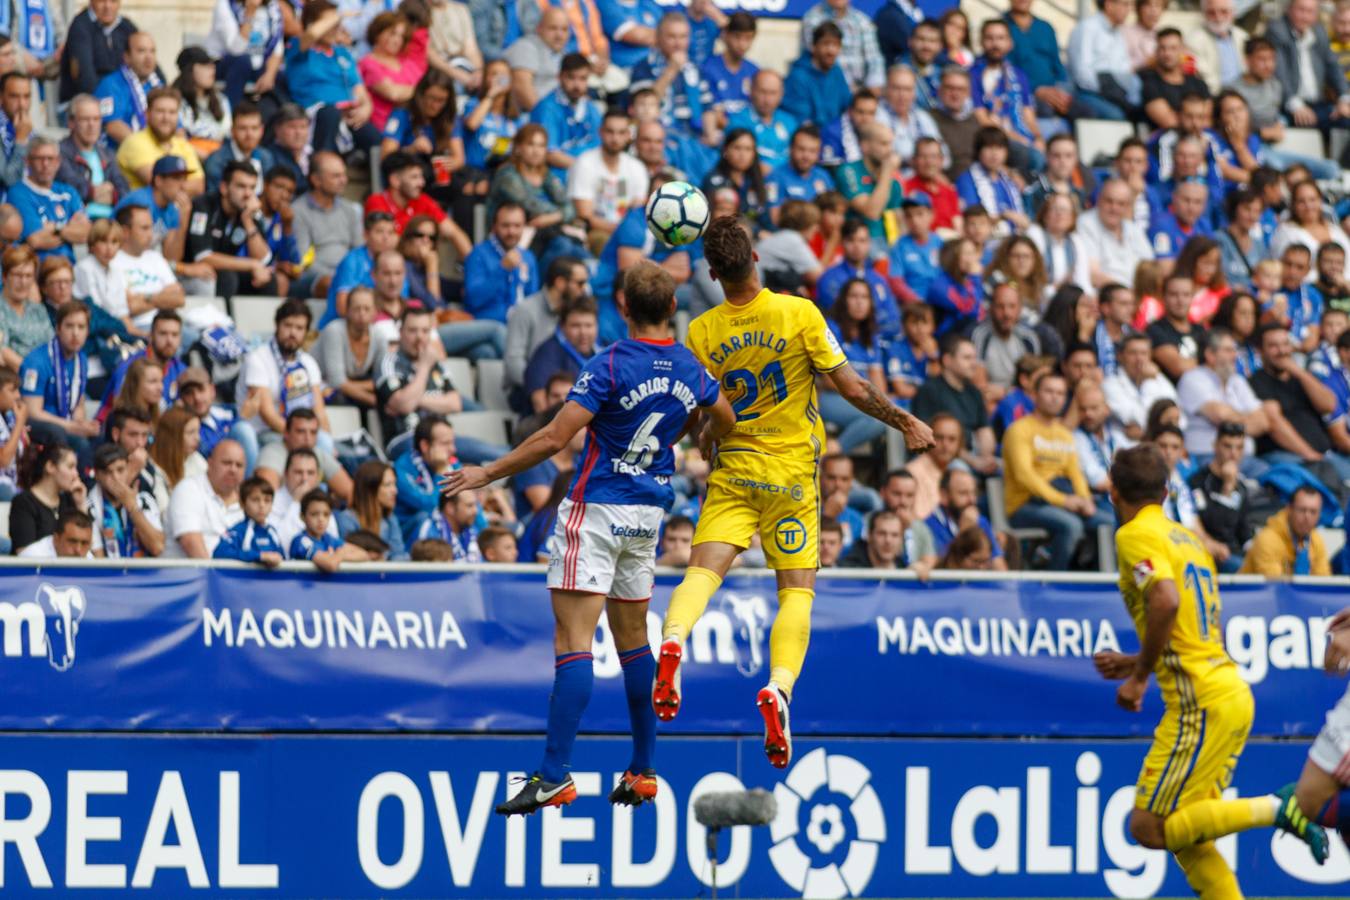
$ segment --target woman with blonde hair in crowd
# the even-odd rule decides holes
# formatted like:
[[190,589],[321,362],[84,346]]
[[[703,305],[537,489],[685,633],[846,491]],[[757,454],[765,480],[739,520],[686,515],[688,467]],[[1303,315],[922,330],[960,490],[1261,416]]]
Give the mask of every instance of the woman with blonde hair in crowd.
[[1003,282],[1012,284],[1016,288],[1023,305],[1023,316],[1034,321],[1039,320],[1047,282],[1044,261],[1038,247],[1027,235],[1011,235],[999,243],[984,275],[987,285]]
[[160,417],[163,401],[163,369],[160,364],[145,357],[141,357],[133,362],[128,369],[121,389],[113,405],[112,410],[133,408],[143,410],[150,415],[152,429],[156,426]]
[[149,449],[149,456],[159,468],[171,490],[184,478],[207,472],[207,463],[198,451],[200,444],[200,419],[183,407],[174,407],[164,412],[155,426],[153,442]]

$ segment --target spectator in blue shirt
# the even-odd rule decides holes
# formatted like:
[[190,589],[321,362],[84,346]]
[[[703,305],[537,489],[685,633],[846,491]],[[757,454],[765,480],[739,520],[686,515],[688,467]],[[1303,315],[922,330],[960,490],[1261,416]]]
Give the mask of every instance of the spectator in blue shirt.
[[929,376],[930,362],[936,362],[938,355],[936,342],[933,336],[935,327],[933,310],[924,302],[904,304],[902,316],[903,335],[896,340],[882,344],[888,385],[899,406],[908,410],[915,395]]
[[832,22],[827,21],[817,26],[811,37],[811,51],[801,55],[793,62],[785,83],[785,94],[782,105],[783,110],[800,121],[810,121],[818,124],[832,122],[847,108],[851,95],[848,81],[838,61],[842,48],[842,31]]
[[[669,247],[658,241],[646,225],[644,203],[628,211],[603,248],[591,283],[592,293],[599,305],[600,344],[607,345],[627,336],[627,327],[619,313],[615,296],[619,288],[619,274],[644,258],[658,263],[672,275],[679,285],[690,281],[693,264],[701,245],[697,243],[681,247]],[[649,190],[655,192],[666,180],[662,178],[653,178]]]
[[294,216],[291,204],[296,192],[296,179],[291,170],[283,166],[275,166],[267,171],[260,202],[261,208],[260,218],[264,225],[262,232],[272,256],[272,265],[277,274],[280,296],[288,296],[290,283],[300,276],[300,256],[293,228]]
[[582,295],[564,308],[554,334],[546,340],[534,351],[526,368],[524,387],[534,413],[547,409],[547,387],[553,376],[559,373],[566,373],[575,379],[585,365],[597,353],[598,307],[594,298]]
[[29,412],[29,426],[35,440],[40,443],[64,443],[76,451],[82,467],[88,469],[92,463],[92,454],[100,429],[99,423],[89,418],[85,406],[88,383],[88,360],[83,350],[89,331],[89,310],[80,302],[70,302],[58,309],[55,335],[49,342],[34,349],[25,357],[20,371],[22,395]]
[[157,64],[154,38],[147,32],[135,32],[128,40],[122,63],[119,69],[104,76],[95,89],[94,95],[99,101],[105,133],[110,143],[116,146],[132,133],[145,128],[147,124],[147,96],[153,90],[165,84]]
[[938,94],[945,57],[942,31],[935,21],[927,20],[916,24],[909,40],[909,50],[900,61],[916,72],[916,102],[919,108],[928,111],[934,110],[939,104]]
[[834,120],[821,125],[822,153],[821,164],[832,169],[846,163],[859,161],[862,157],[862,133],[872,124],[876,122],[879,108],[878,96],[868,89],[859,89],[851,98],[845,113]]
[[353,288],[361,286],[374,288],[373,276],[374,260],[380,253],[396,249],[399,237],[393,215],[382,210],[365,214],[364,220],[364,238],[361,244],[348,252],[339,263],[331,279],[327,297],[327,307],[318,324],[320,330],[333,320],[345,316],[347,296]]
[[604,30],[610,41],[610,57],[614,65],[630,71],[656,42],[656,29],[664,11],[654,0],[598,0]]
[[504,324],[508,310],[529,295],[539,290],[539,272],[534,254],[527,248],[520,246],[526,219],[525,209],[518,203],[504,202],[495,209],[490,237],[474,248],[464,263],[464,306],[475,318],[495,320]]
[[240,488],[240,499],[245,518],[223,533],[212,554],[212,558],[258,563],[271,568],[278,566],[286,557],[275,528],[268,524],[274,497],[274,489],[266,480],[255,476],[245,481]]
[[976,133],[974,145],[975,160],[956,182],[956,189],[964,207],[981,206],[996,220],[1005,220],[1012,229],[1023,232],[1030,226],[1030,218],[1026,215],[1020,189],[1006,171],[1010,140],[1001,128],[994,126],[984,126]]
[[150,249],[158,250],[168,260],[181,260],[186,236],[184,210],[191,206],[186,189],[188,170],[186,161],[171,153],[155,161],[150,185],[128,192],[117,204],[115,212],[131,206],[143,206],[150,212],[153,225],[153,242]]
[[727,29],[735,13],[729,16],[719,10],[712,0],[690,0],[684,14],[690,26],[690,61],[700,69],[714,56],[714,49],[718,38],[722,36],[725,47]]
[[766,187],[772,213],[776,219],[779,207],[788,200],[814,201],[816,197],[834,188],[834,179],[825,169],[818,165],[822,144],[819,130],[815,125],[808,123],[798,127],[793,134],[787,160],[774,168],[766,180]]
[[1183,246],[1193,235],[1209,235],[1210,229],[1205,221],[1205,213],[1208,206],[1208,190],[1205,184],[1197,181],[1186,181],[1176,186],[1168,209],[1156,211],[1151,217],[1149,236],[1156,259],[1173,259],[1180,253]]
[[667,129],[702,135],[705,142],[716,137],[718,116],[713,106],[713,96],[710,88],[688,57],[689,25],[683,14],[672,10],[663,16],[658,27],[655,46],[632,70],[630,87],[635,90],[652,89],[661,101],[661,119]]
[[[750,83],[749,102],[727,116],[726,128],[748,128],[755,136],[761,160],[773,170],[787,162],[789,143],[797,127],[797,120],[780,108],[784,95],[783,77],[770,69],[757,71]],[[815,142],[820,143],[818,130]],[[819,160],[819,146],[815,157]]]
[[571,53],[564,57],[560,69],[558,87],[538,102],[530,114],[530,121],[543,125],[548,135],[548,163],[558,177],[565,179],[568,171],[580,154],[599,145],[603,111],[599,104],[589,98],[588,83],[591,72],[590,63],[580,53]]
[[312,144],[315,150],[343,151],[356,147],[367,150],[380,142],[381,133],[370,121],[372,103],[357,69],[356,61],[348,48],[337,43],[342,27],[342,16],[329,0],[308,0],[301,15],[302,33],[289,41],[284,58],[284,70],[288,88],[294,101],[307,110],[319,107],[313,114]]
[[438,481],[441,476],[462,466],[457,456],[454,429],[445,418],[437,414],[423,414],[414,430],[408,451],[397,458],[394,465],[397,487],[396,515],[406,544],[410,545],[422,525],[437,509],[440,495]]
[[876,12],[874,17],[879,47],[885,64],[888,68],[899,62],[908,48],[910,38],[917,24],[925,20],[925,12],[915,0],[886,0]]
[[925,301],[930,286],[940,272],[939,257],[943,242],[931,232],[933,213],[931,199],[925,193],[915,192],[904,199],[901,205],[906,231],[892,247],[889,256],[889,280],[893,291],[902,304]]
[[930,286],[926,302],[933,307],[938,316],[936,334],[940,337],[952,331],[963,335],[984,318],[983,285],[980,276],[982,269],[980,251],[975,242],[963,237],[946,242],[939,256],[941,271]]
[[945,555],[949,546],[959,533],[967,528],[977,527],[984,532],[990,544],[992,558],[990,568],[997,570],[1006,570],[1006,564],[1000,544],[990,522],[977,508],[978,484],[974,475],[963,467],[951,466],[944,471],[939,482],[939,504],[925,522],[933,536],[935,548],[939,556]]
[[[700,60],[695,50],[698,43],[696,30],[691,33],[691,62],[698,65],[701,77],[711,92],[712,102],[717,110],[723,127],[729,127],[728,119],[748,107],[753,81],[760,68],[745,58],[756,36],[756,19],[747,12],[739,11],[726,18],[726,27],[722,30],[723,50],[722,55],[710,55]],[[703,0],[709,8],[714,8],[709,0]]]
[[1012,45],[1007,59],[1025,74],[1036,100],[1036,113],[1041,122],[1043,134],[1050,135],[1048,128],[1059,131],[1064,129],[1063,117],[1069,116],[1073,105],[1072,86],[1058,46],[1056,33],[1049,22],[1031,14],[1033,0],[1010,0],[1008,12],[1002,17],[1009,27]]
[[[864,278],[854,277],[845,281],[840,287],[827,323],[848,362],[859,376],[884,394],[886,389],[882,351],[874,309],[872,284]],[[823,380],[819,394],[821,412],[826,421],[836,424],[841,429],[836,438],[841,453],[851,453],[860,446],[883,436],[886,428],[881,422],[856,409],[834,389],[832,383]]]
[[369,559],[367,552],[356,546],[345,544],[342,540],[330,533],[329,526],[332,518],[333,500],[322,488],[313,488],[300,499],[301,514],[304,530],[293,538],[289,550],[289,557],[294,560],[312,561],[321,572],[335,572],[343,560],[364,561]]
[[18,210],[23,222],[21,238],[38,253],[40,260],[52,255],[60,255],[74,262],[73,245],[86,243],[91,223],[83,211],[84,205],[73,187],[54,180],[60,165],[59,147],[54,139],[35,135],[30,141],[28,159],[29,175],[9,189],[6,200]]
[[1035,99],[1027,76],[1007,59],[1012,47],[1010,29],[1003,19],[987,19],[981,29],[982,55],[971,68],[972,99],[976,118],[984,125],[1002,128],[1010,139],[1010,164],[1023,173],[1040,172],[1045,166],[1044,145],[1035,111]]
[[871,236],[866,223],[856,219],[846,221],[842,231],[843,258],[823,273],[817,285],[816,302],[822,311],[828,313],[837,300],[845,283],[853,279],[863,279],[873,291],[873,316],[879,336],[884,340],[898,336],[901,328],[899,308],[888,283],[870,264]]
[[275,159],[269,150],[261,146],[264,131],[262,113],[258,106],[248,101],[242,101],[232,112],[230,139],[204,160],[203,166],[208,194],[217,190],[226,166],[232,161],[247,162],[258,176],[259,191],[261,192],[264,176],[275,164]]

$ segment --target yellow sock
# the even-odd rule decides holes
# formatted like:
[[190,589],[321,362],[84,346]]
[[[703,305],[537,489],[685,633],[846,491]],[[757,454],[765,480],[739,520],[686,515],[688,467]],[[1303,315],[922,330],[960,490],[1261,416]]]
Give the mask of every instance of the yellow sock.
[[1263,826],[1272,826],[1275,820],[1275,808],[1269,797],[1258,798],[1212,799],[1190,804],[1169,815],[1164,823],[1166,846],[1175,853],[1186,847],[1213,840],[1219,837]]
[[673,593],[663,626],[663,639],[673,638],[681,642],[685,640],[694,625],[701,616],[711,598],[720,586],[722,579],[713,571],[698,567],[689,567],[682,581]]
[[787,588],[778,591],[779,608],[770,635],[770,653],[771,673],[770,680],[784,691],[790,700],[794,684],[802,669],[810,638],[810,622],[814,591],[806,588]]
[[1242,900],[1243,896],[1235,877],[1212,842],[1206,841],[1174,852],[1175,858],[1184,871],[1189,884],[1201,900]]

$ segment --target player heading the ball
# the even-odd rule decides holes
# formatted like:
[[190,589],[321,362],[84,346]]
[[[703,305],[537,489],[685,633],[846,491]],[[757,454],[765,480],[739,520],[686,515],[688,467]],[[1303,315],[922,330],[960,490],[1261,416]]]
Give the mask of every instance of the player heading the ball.
[[657,784],[653,767],[656,721],[648,699],[655,668],[645,619],[653,586],[657,539],[665,513],[673,503],[674,445],[686,431],[691,415],[707,411],[711,436],[721,436],[734,425],[734,413],[715,380],[685,347],[674,342],[669,324],[675,313],[675,283],[669,273],[645,260],[625,272],[621,308],[632,334],[591,359],[581,370],[564,404],[550,423],[504,457],[484,467],[466,467],[442,478],[442,491],[451,495],[514,475],[562,451],[582,428],[588,429],[582,454],[550,539],[548,580],[555,619],[555,678],[549,706],[547,740],[542,763],[517,796],[496,808],[499,814],[527,814],[545,806],[565,806],[578,796],[570,774],[572,747],[594,683],[592,646],[601,611],[606,611],[623,671],[633,736],[632,760],[608,799],[613,803],[637,806],[656,797]]
[[854,372],[816,305],[804,298],[773,293],[762,287],[756,269],[756,255],[746,226],[735,216],[715,218],[704,235],[704,251],[713,278],[722,284],[726,301],[692,321],[687,341],[691,351],[719,380],[736,414],[736,426],[723,438],[705,429],[700,445],[716,450],[706,498],[695,534],[690,566],[672,598],[665,622],[651,703],[660,719],[672,720],[680,709],[683,643],[734,561],[758,531],[770,567],[776,570],[779,608],[770,637],[771,680],[756,696],[765,724],[765,750],[772,765],[784,769],[792,759],[788,705],[807,650],[818,557],[817,538],[819,524],[817,470],[826,437],[815,386],[816,375],[824,375],[853,406],[903,433],[911,451],[923,451],[932,445],[932,430]]

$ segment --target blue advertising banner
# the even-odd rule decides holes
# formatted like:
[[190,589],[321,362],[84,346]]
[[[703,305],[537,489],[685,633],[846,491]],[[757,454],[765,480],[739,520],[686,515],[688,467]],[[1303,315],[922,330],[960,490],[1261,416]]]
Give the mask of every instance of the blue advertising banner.
[[[1179,869],[1165,852],[1143,850],[1126,831],[1143,742],[895,740],[803,740],[787,773],[770,769],[752,738],[671,738],[658,747],[659,793],[654,805],[636,809],[610,807],[604,796],[629,758],[626,740],[597,738],[579,741],[573,776],[581,795],[569,808],[506,821],[491,811],[537,763],[542,740],[492,737],[174,737],[9,736],[0,743],[0,888],[6,896],[152,897],[295,898],[451,897],[705,897],[713,877],[703,830],[691,816],[693,801],[704,793],[764,785],[777,798],[777,817],[769,827],[731,829],[718,839],[717,888],[728,897],[1116,897],[1191,896]],[[1332,859],[1319,869],[1299,841],[1260,829],[1217,842],[1248,896],[1342,896],[1350,876],[1350,852],[1333,836]],[[1298,776],[1306,749],[1285,742],[1249,746],[1237,770],[1233,791],[1255,796]]]
[[[542,731],[553,670],[552,615],[541,569],[400,569],[321,577],[297,567],[271,573],[242,567],[31,568],[8,566],[0,583],[0,730],[285,730]],[[1141,716],[1114,707],[1114,686],[1099,679],[1090,661],[1094,651],[1137,648],[1134,630],[1114,585],[1106,581],[1044,582],[1029,579],[955,582],[821,577],[817,592],[811,648],[794,698],[793,723],[797,734],[1129,736],[1150,735],[1162,704],[1151,689]],[[1320,672],[1327,619],[1345,605],[1344,586],[1247,582],[1222,587],[1227,645],[1256,694],[1255,735],[1314,735],[1345,684]],[[777,600],[772,575],[750,573],[730,576],[688,641],[682,715],[666,730],[677,733],[756,733],[762,728],[753,698],[768,676],[768,634]],[[607,631],[601,628],[595,648],[597,687],[582,727],[591,732],[624,733],[629,727],[618,658]],[[648,619],[654,643],[675,578],[661,576]]]

